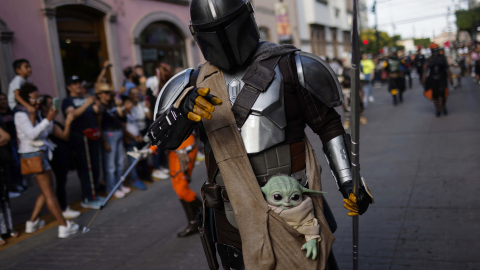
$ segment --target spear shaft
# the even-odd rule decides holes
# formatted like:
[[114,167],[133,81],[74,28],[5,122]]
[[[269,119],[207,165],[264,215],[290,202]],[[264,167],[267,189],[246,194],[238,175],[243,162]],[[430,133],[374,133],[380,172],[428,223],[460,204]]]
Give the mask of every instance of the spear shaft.
[[[352,139],[351,156],[353,180],[353,192],[356,197],[358,197],[359,185],[360,178],[359,171],[359,129],[360,107],[360,87],[359,70],[360,66],[359,51],[358,15],[358,0],[352,0],[353,2],[352,48],[351,71],[351,131]],[[354,216],[353,219],[353,269],[358,270],[358,249],[359,227],[359,216]]]

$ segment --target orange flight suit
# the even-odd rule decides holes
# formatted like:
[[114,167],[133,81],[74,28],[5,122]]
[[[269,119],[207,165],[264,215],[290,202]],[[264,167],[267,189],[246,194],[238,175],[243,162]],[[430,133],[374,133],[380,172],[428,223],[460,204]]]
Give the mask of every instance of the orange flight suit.
[[[182,144],[178,149],[174,151],[170,151],[168,155],[169,161],[170,174],[173,188],[179,198],[187,202],[191,202],[195,200],[196,193],[189,188],[190,179],[194,166],[198,149],[198,148],[195,144],[195,137],[191,134]],[[188,147],[193,146],[190,152],[184,154],[180,154],[176,151],[180,150],[190,148]],[[180,158],[186,159],[183,168],[182,167]]]

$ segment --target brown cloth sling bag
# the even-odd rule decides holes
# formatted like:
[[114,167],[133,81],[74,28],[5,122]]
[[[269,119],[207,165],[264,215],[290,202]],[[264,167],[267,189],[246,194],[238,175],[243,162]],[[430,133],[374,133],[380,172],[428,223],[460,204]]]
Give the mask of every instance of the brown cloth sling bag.
[[[243,257],[246,269],[268,269],[289,270],[293,269],[324,270],[334,239],[323,214],[323,202],[320,196],[312,197],[315,210],[315,215],[319,222],[321,229],[318,255],[316,260],[306,259],[306,253],[300,249],[305,242],[305,237],[291,227],[269,208],[262,194],[251,166],[231,108],[228,94],[223,73],[219,68],[207,62],[203,65],[197,80],[197,87],[210,87],[211,93],[224,101],[212,114],[212,120],[202,120],[224,181],[236,218],[242,242]],[[306,165],[310,188],[314,190],[321,190],[321,182],[320,178],[321,170],[311,145],[306,137]]]

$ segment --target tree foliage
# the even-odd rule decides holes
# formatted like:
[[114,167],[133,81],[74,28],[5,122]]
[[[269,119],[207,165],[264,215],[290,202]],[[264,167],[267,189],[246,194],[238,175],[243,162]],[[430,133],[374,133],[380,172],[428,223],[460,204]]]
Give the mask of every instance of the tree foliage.
[[455,12],[456,16],[456,23],[458,30],[459,31],[465,30],[471,33],[473,29],[480,25],[480,7],[476,7],[468,10],[459,10]]
[[[387,32],[379,31],[379,43],[380,47],[377,46],[377,40],[376,33],[375,29],[365,29],[360,33],[361,47],[362,51],[369,54],[376,54],[384,47],[393,48],[402,49],[403,46],[398,45],[397,42],[401,40],[401,36],[399,35],[389,36]],[[368,40],[368,44],[363,43],[364,40]]]
[[414,45],[416,46],[420,46],[424,48],[428,48],[431,42],[430,38],[421,38],[419,39],[414,39]]

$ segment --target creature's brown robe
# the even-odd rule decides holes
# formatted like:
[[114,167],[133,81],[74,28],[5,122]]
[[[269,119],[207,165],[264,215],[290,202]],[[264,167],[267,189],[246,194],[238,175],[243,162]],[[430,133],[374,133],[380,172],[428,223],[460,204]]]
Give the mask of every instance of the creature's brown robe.
[[[241,237],[243,256],[246,269],[263,270],[271,269],[286,270],[298,269],[313,270],[324,270],[334,239],[323,214],[323,204],[320,195],[312,198],[317,218],[321,227],[318,258],[316,260],[306,259],[306,253],[300,249],[305,242],[304,236],[285,222],[275,213],[269,209],[264,199],[251,166],[233,115],[223,73],[219,68],[207,62],[202,67],[197,82],[197,87],[209,87],[212,94],[220,98],[223,102],[222,106],[217,106],[210,120],[202,120],[224,181],[234,211]],[[306,163],[308,179],[312,190],[321,190],[321,170],[311,145],[306,137]]]

